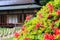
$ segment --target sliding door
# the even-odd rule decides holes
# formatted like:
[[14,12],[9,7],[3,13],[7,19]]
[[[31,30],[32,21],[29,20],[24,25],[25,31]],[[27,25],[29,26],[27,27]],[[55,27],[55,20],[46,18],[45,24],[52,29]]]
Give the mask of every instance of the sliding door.
[[7,18],[7,23],[14,23],[12,24],[18,23],[18,20],[17,15],[8,15]]

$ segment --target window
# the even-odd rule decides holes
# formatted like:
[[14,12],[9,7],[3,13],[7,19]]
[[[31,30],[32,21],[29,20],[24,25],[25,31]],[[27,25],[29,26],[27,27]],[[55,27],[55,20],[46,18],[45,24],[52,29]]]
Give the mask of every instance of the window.
[[7,23],[18,23],[18,20],[17,15],[9,15],[7,18]]

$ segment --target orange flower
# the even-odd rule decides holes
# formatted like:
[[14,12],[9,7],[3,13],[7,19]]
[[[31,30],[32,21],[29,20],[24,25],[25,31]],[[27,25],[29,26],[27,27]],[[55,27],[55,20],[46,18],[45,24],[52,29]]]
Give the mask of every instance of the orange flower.
[[38,14],[39,18],[42,18],[43,17],[42,14]]

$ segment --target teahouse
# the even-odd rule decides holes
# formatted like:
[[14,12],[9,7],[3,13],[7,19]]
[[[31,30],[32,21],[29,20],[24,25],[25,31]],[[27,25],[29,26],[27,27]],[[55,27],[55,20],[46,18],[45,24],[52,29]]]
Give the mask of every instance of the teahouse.
[[37,5],[34,1],[35,0],[4,0],[6,1],[2,0],[0,2],[0,26],[6,26],[10,27],[18,25],[23,24],[23,22],[24,22],[27,15],[30,15],[34,16],[36,12],[41,6]]

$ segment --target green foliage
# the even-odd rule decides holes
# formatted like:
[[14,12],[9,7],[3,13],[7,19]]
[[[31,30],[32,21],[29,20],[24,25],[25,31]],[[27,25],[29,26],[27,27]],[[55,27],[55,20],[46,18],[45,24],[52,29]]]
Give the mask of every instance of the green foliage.
[[[60,10],[59,10],[60,7],[59,7],[60,5],[59,4],[60,4],[60,0],[58,0],[56,1],[56,0],[51,1],[41,8],[40,10],[37,12],[36,17],[33,18],[33,19],[29,20],[28,22],[25,22],[24,26],[25,26],[25,30],[24,31],[21,31],[22,34],[20,34],[19,38],[18,38],[19,40],[24,40],[24,38],[28,38],[29,40],[46,40],[49,39],[49,40],[58,40],[60,38]],[[48,37],[47,38],[45,38],[45,35],[48,35]],[[58,12],[57,10],[59,10]],[[28,30],[28,32],[26,32]],[[48,38],[49,36],[50,38]],[[56,30],[57,30],[57,31]],[[47,34],[48,33],[48,34]],[[30,39],[29,39],[30,38]],[[51,38],[51,39],[50,39]]]
[[52,0],[35,0],[37,4],[42,5],[47,5],[45,4],[49,2],[50,1],[54,1]]

